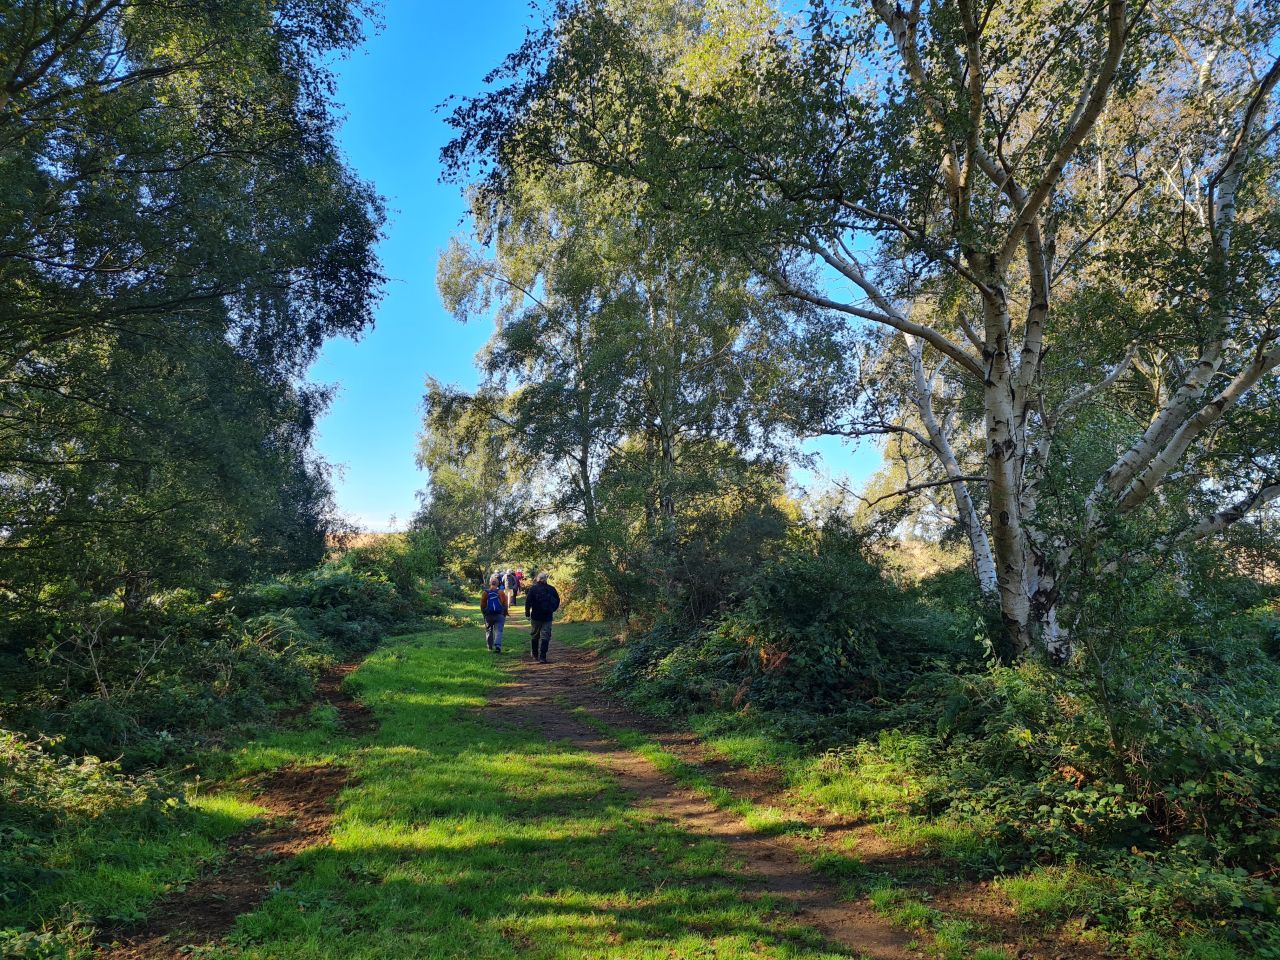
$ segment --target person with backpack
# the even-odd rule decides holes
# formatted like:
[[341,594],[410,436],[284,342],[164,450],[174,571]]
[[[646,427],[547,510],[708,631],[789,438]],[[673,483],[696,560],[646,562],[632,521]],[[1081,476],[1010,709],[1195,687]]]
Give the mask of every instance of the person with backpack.
[[492,652],[502,653],[502,644],[505,622],[509,609],[509,604],[506,596],[500,588],[500,577],[495,573],[490,579],[489,587],[482,596],[480,603],[481,610],[485,623],[485,632],[487,648]]
[[514,603],[518,596],[519,586],[514,570],[509,568],[504,574],[503,583],[508,595],[509,604]]
[[548,583],[548,574],[540,571],[537,575],[534,585],[527,590],[525,604],[525,614],[530,621],[532,657],[541,663],[548,663],[547,656],[552,630],[552,620],[561,603],[561,598],[555,588]]

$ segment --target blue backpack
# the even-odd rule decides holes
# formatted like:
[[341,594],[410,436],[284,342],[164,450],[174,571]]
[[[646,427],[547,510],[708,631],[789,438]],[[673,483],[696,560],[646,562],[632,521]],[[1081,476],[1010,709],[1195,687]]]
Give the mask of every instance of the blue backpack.
[[497,615],[503,613],[502,600],[500,593],[497,589],[490,589],[486,595],[485,605],[484,609],[486,613]]

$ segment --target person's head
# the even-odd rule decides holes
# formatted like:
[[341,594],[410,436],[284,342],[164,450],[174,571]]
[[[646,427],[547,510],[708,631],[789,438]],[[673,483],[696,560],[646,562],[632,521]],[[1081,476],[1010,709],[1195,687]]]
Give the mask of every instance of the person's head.
[[548,573],[544,571],[537,574],[536,581],[539,583],[546,583],[548,580]]
[[498,587],[500,580],[499,575],[495,574],[490,577],[489,584],[490,587]]

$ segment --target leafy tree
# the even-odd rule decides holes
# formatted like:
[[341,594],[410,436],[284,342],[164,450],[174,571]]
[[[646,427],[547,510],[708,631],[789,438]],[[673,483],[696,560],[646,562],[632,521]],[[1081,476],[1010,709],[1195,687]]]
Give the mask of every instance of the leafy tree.
[[903,434],[934,462],[934,477],[951,489],[985,591],[998,601],[1013,650],[1067,655],[1071,645],[1058,611],[1100,554],[1113,569],[1139,541],[1124,531],[1145,528],[1147,550],[1166,551],[1217,534],[1280,495],[1274,445],[1256,442],[1275,426],[1277,180],[1277,11],[1273,4],[1214,5],[1193,1],[1017,4],[960,0],[807,5],[793,20],[765,3],[657,2],[641,5],[585,0],[561,5],[546,34],[532,37],[495,76],[508,82],[459,106],[446,162],[459,178],[480,167],[485,191],[500,197],[530,171],[582,164],[639,185],[672,214],[690,245],[735,252],[793,298],[882,331],[882,351],[901,351],[894,381],[906,383],[916,427],[874,403],[847,410],[846,432]]
[[238,1],[182,6],[144,0],[93,0],[86,2],[17,2],[0,22],[0,511],[0,592],[10,610],[57,606],[74,598],[116,596],[134,610],[151,591],[307,565],[320,557],[329,506],[324,468],[308,452],[311,429],[326,394],[300,384],[301,374],[327,336],[357,333],[369,324],[382,277],[373,250],[383,218],[379,199],[344,167],[332,141],[331,78],[323,59],[358,42],[365,9],[358,3],[292,0],[267,5]]
[[415,527],[432,532],[442,545],[452,572],[465,581],[482,585],[500,562],[504,561],[513,539],[533,521],[528,499],[528,478],[534,467],[531,458],[518,450],[512,433],[503,422],[504,399],[488,394],[478,398],[462,394],[429,379],[423,432],[420,439],[418,463],[430,473]]
[[[500,422],[551,482],[556,545],[562,550],[580,553],[593,591],[609,609],[625,615],[639,597],[664,592],[686,595],[700,565],[692,558],[709,544],[690,537],[687,505],[708,494],[708,484],[725,484],[713,493],[753,501],[761,489],[771,489],[792,428],[766,399],[805,391],[807,378],[794,350],[797,341],[815,349],[820,339],[807,309],[795,309],[777,298],[733,257],[700,257],[681,247],[660,210],[651,209],[636,191],[612,188],[597,176],[554,173],[523,182],[494,205],[476,204],[477,243],[453,242],[440,261],[439,282],[447,306],[460,318],[493,311],[498,327],[482,358],[487,387],[468,402]],[[751,494],[762,473],[771,479]]]

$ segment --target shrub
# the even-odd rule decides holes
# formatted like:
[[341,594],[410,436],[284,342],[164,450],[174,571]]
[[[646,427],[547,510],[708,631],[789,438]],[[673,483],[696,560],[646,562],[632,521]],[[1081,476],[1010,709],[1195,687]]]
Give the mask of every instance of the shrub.
[[178,803],[177,797],[152,776],[126,776],[117,764],[92,757],[74,758],[60,754],[57,740],[29,738],[12,730],[0,729],[0,847],[5,852],[0,861],[0,905],[12,904],[25,890],[44,881],[45,869],[43,851],[54,834],[88,820],[113,815],[127,815],[135,822],[164,818]]
[[668,615],[629,645],[612,682],[635,698],[679,711],[734,710],[755,731],[830,752],[805,774],[805,791],[856,814],[938,827],[977,825],[983,834],[964,857],[998,871],[1029,864],[1055,868],[1063,882],[1038,893],[1078,905],[1113,930],[1126,930],[1139,955],[1159,955],[1153,944],[1225,930],[1254,955],[1280,957],[1276,862],[1280,860],[1280,688],[1276,613],[1264,590],[1229,567],[1194,556],[1173,565],[1128,563],[1081,589],[1072,617],[1078,657],[1060,668],[1032,659],[1004,666],[988,637],[1000,637],[965,570],[948,570],[910,587],[896,584],[862,540],[837,523],[792,538],[780,558],[763,568],[732,612],[700,628]]
[[[429,543],[394,540],[352,557],[355,551],[315,569],[201,597],[187,590],[155,595],[139,609],[127,614],[116,601],[101,601],[49,616],[29,642],[37,667],[25,690],[19,716],[29,728],[62,735],[62,749],[73,753],[120,757],[128,770],[177,760],[196,744],[269,719],[274,709],[299,702],[311,694],[315,675],[334,664],[365,653],[390,632],[406,628],[444,605],[427,599],[425,576],[434,569]],[[415,591],[408,596],[394,584],[392,576]]]
[[761,568],[748,586],[740,603],[707,626],[689,627],[676,612],[660,618],[649,632],[630,645],[616,672],[616,684],[677,709],[732,705],[765,711],[793,738],[827,744],[904,719],[895,707],[913,683],[942,666],[979,661],[978,620],[971,614],[957,614],[923,590],[895,585],[862,536],[837,518],[815,528],[796,529],[779,558]]

